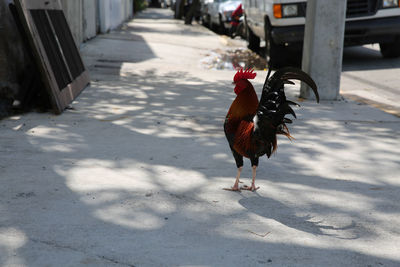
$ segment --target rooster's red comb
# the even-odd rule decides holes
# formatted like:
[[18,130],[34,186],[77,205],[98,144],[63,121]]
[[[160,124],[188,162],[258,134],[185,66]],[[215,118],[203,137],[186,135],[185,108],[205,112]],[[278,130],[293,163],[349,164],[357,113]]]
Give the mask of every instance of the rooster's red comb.
[[256,77],[256,73],[254,73],[254,69],[246,69],[244,72],[243,69],[240,69],[235,75],[233,80],[234,80],[235,83],[242,79],[254,79]]

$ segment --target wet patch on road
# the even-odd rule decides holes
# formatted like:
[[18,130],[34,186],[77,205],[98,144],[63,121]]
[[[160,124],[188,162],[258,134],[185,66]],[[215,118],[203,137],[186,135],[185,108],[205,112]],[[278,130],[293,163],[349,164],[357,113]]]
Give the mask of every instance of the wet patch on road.
[[242,68],[252,68],[256,70],[264,70],[267,68],[267,64],[266,60],[259,55],[248,49],[237,49],[225,50],[217,49],[219,50],[214,50],[207,54],[206,54],[205,58],[201,60],[201,66],[207,69],[224,70],[236,70]]

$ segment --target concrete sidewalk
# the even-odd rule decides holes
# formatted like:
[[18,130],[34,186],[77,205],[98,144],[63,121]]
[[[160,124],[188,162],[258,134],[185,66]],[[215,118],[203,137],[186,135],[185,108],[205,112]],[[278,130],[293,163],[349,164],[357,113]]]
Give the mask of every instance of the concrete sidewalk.
[[[265,157],[260,160],[257,183],[261,188],[256,192],[233,193],[220,189],[233,185],[236,168],[222,129],[224,117],[234,96],[232,84],[233,71],[206,70],[198,63],[213,50],[243,45],[240,41],[230,42],[198,25],[185,26],[182,21],[173,20],[170,10],[148,9],[121,29],[88,42],[82,50],[84,60],[91,73],[92,83],[62,115],[30,113],[0,121],[0,266],[400,266],[400,150],[400,119],[377,109],[348,100],[334,102],[324,101],[318,104],[306,100],[296,111],[298,118],[291,127],[293,142],[280,137],[278,153],[269,160]],[[254,84],[259,94],[266,75],[266,71],[259,71]],[[246,160],[242,181],[249,183],[250,163]],[[300,88],[291,86],[288,91],[289,98],[295,100]]]

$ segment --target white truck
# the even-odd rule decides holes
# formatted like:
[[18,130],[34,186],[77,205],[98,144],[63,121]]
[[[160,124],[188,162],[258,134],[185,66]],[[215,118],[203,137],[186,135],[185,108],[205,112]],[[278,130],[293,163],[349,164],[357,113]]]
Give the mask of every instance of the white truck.
[[[304,37],[305,20],[307,1],[303,0],[243,0],[248,46],[251,49],[257,51],[260,46],[260,39],[265,40],[266,48],[265,52],[267,60],[271,66],[279,67],[287,64],[290,56],[301,51]],[[347,0],[344,46],[349,46],[379,43],[381,53],[383,57],[400,57],[400,0]]]

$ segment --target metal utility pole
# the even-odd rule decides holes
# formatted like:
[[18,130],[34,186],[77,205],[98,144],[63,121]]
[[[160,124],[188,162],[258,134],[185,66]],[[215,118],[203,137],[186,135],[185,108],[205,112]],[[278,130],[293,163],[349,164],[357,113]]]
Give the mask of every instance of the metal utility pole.
[[[339,97],[340,81],[342,66],[343,47],[347,0],[334,1],[330,0],[308,0],[307,3],[305,32],[304,41],[302,67],[303,71],[307,72],[315,81],[318,87],[319,94],[321,99],[330,100],[335,100]],[[309,88],[303,82],[300,91],[300,96],[304,98],[312,98],[314,97]]]

